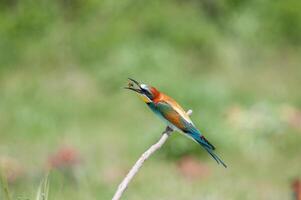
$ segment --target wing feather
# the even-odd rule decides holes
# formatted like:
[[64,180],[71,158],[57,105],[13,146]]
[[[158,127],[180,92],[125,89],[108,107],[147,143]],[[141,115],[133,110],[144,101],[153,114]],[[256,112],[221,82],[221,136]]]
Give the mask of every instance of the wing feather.
[[195,132],[199,133],[199,132],[194,125],[185,111],[182,112],[183,109],[180,107],[177,109],[169,103],[164,100],[159,102],[156,105],[159,111],[164,118],[179,129],[183,131],[185,133],[191,132]]
[[162,94],[161,101],[163,101],[169,105],[184,119],[188,122],[192,124],[193,124],[190,118],[186,112],[175,100],[170,97],[166,95]]

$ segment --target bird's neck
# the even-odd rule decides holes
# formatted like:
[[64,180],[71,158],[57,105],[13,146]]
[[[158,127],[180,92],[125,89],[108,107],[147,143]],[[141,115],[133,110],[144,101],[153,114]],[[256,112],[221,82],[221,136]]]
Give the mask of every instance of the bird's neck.
[[158,93],[153,100],[152,100],[154,104],[158,103],[162,98],[164,95],[163,93]]

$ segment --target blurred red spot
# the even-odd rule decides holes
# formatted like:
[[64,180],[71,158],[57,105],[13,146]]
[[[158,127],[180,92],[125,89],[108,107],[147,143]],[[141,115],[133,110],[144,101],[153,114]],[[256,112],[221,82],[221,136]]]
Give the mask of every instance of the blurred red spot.
[[294,107],[290,105],[283,105],[281,109],[281,114],[283,119],[291,126],[297,129],[301,130],[301,111]]
[[209,168],[198,160],[191,156],[183,156],[178,163],[178,168],[181,174],[186,178],[190,180],[194,180],[207,177],[208,175],[209,177],[210,172]]
[[112,166],[114,167],[109,167],[103,170],[102,179],[104,181],[111,184],[112,183],[118,182],[120,179],[121,178],[127,173],[127,170],[125,170],[121,168],[116,167]]
[[75,166],[80,163],[80,157],[78,152],[74,148],[70,147],[62,147],[55,153],[48,158],[48,165],[51,169],[55,168],[58,169],[67,168],[71,168]]
[[295,200],[301,200],[301,181],[298,179],[297,179],[293,181],[292,184],[292,189],[294,194]]
[[18,179],[24,175],[24,171],[21,165],[18,161],[13,158],[5,156],[1,156],[0,159],[0,169],[3,173],[4,175],[7,179],[8,183],[13,183],[17,181]]

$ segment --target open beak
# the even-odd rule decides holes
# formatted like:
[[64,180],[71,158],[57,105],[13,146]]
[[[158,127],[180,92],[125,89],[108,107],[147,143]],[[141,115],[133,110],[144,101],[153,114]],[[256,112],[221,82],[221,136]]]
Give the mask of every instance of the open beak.
[[140,86],[139,82],[136,81],[136,80],[129,78],[128,77],[129,81],[128,86],[123,88],[128,89],[134,91],[138,93],[142,93],[142,90]]

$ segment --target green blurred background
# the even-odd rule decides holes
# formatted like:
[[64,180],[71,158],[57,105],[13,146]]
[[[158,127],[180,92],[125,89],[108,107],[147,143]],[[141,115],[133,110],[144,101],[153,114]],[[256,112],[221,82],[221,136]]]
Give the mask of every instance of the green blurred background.
[[219,166],[196,144],[178,134],[173,134],[161,150],[147,161],[122,198],[134,200],[143,199],[239,199],[292,199],[291,181],[301,176],[301,65],[301,1],[295,0],[253,0],[201,0],[149,1],[127,0],[120,1],[76,0],[0,0],[0,164],[9,179],[9,186],[14,199],[33,199],[40,181],[50,167],[54,168],[50,176],[50,199],[62,200],[67,199],[110,199],[125,174],[141,154],[158,139],[165,126],[133,93],[122,89],[127,83],[127,76],[154,86],[176,99],[184,108],[193,110],[192,119],[209,140],[217,147],[217,152],[228,165],[227,170]]

